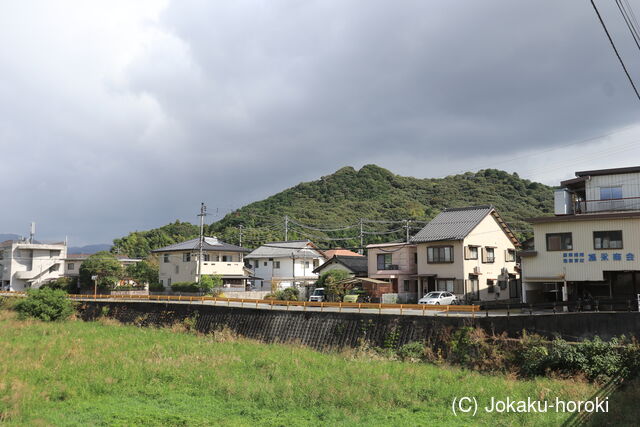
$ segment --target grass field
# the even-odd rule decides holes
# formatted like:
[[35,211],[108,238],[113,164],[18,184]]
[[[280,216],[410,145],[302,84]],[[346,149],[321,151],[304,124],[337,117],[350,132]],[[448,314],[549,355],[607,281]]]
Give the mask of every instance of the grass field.
[[[481,404],[488,404],[490,397],[586,399],[597,392],[597,387],[583,382],[543,379],[524,381],[497,375],[483,375],[463,370],[425,364],[378,360],[373,356],[358,353],[326,354],[295,346],[265,344],[213,336],[200,336],[163,329],[140,328],[103,322],[70,321],[59,323],[17,320],[13,312],[0,310],[0,417],[8,425],[319,425],[558,425],[568,418],[568,414],[487,414],[480,410],[477,416],[454,417],[451,412],[451,400],[457,396],[475,396]],[[598,423],[613,420],[621,426],[627,418],[600,418]],[[619,410],[612,400],[611,411]],[[622,401],[632,401],[628,395]]]

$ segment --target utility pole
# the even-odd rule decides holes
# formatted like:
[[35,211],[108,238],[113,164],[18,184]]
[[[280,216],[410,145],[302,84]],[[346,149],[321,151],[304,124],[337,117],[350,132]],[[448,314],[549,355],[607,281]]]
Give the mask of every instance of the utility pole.
[[197,265],[197,269],[196,282],[199,283],[202,269],[203,249],[204,245],[204,218],[206,215],[206,211],[207,209],[204,203],[201,203],[201,207],[199,216],[200,218],[200,229],[199,248],[199,252]]
[[242,247],[243,231],[243,225],[241,224],[237,227],[239,227],[239,246]]
[[363,254],[364,252],[364,240],[363,223],[363,219],[361,218],[359,219],[360,231],[360,253]]
[[285,221],[285,242],[289,241],[288,240],[288,235],[289,223],[289,219],[288,215],[285,215],[284,219]]
[[410,239],[410,220],[405,220],[406,236],[406,242],[409,243]]

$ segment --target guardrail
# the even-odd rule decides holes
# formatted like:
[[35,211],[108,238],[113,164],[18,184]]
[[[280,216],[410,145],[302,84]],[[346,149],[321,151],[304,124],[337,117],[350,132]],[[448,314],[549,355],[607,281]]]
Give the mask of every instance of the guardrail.
[[[228,307],[232,302],[240,303],[241,307],[258,308],[260,304],[269,305],[272,310],[274,306],[286,306],[287,310],[291,307],[303,307],[304,311],[308,307],[319,307],[321,312],[325,308],[338,308],[339,313],[344,308],[357,308],[359,313],[362,309],[376,309],[380,312],[384,309],[399,309],[401,314],[406,310],[419,310],[424,315],[426,311],[457,312],[476,313],[481,308],[477,305],[439,305],[405,304],[364,303],[330,302],[292,301],[265,299],[225,298],[208,296],[155,295],[117,295],[85,294],[69,294],[69,298],[75,300],[127,300],[156,301],[196,302],[213,301],[214,305],[227,302]],[[25,295],[25,292],[13,291],[1,292],[1,294]]]

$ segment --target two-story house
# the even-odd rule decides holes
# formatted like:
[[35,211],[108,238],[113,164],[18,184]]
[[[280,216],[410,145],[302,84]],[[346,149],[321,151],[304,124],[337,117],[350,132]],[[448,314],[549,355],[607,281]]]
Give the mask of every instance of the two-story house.
[[418,293],[416,272],[417,274],[417,261],[416,244],[406,243],[382,243],[380,244],[371,244],[367,246],[368,267],[369,277],[375,279],[391,283],[391,293],[397,293],[399,303],[416,302]]
[[[78,279],[80,274],[80,268],[82,264],[85,260],[91,256],[91,254],[68,254],[64,261],[65,264],[63,276],[73,279]],[[126,256],[122,255],[115,255],[116,259],[119,261],[123,268],[129,265],[137,263],[141,261],[141,259],[134,258],[130,258]]]
[[460,298],[469,301],[478,301],[516,299],[520,298],[516,267],[516,248],[518,240],[503,219],[491,205],[446,209],[440,213],[412,238],[411,242],[417,246],[417,263],[418,295],[439,290],[452,292]]
[[322,252],[309,240],[298,240],[300,241],[271,242],[257,248],[245,257],[247,263],[254,269],[254,273],[259,279],[254,280],[254,288],[259,291],[273,291],[293,286],[300,287],[312,285],[318,279],[318,274],[313,271],[326,260]]
[[37,243],[32,240],[8,240],[0,244],[0,289],[15,291],[22,291],[29,288],[37,288],[46,283],[58,279],[63,275],[64,263],[67,253],[67,247],[65,242],[49,244],[43,243]]
[[[214,275],[221,276],[225,287],[240,290],[245,290],[247,281],[251,279],[251,275],[245,267],[244,256],[249,250],[239,246],[223,242],[215,237],[205,237],[202,246],[203,258],[200,264],[201,275]],[[172,283],[183,282],[193,282],[197,280],[198,270],[198,260],[200,249],[200,238],[190,240],[153,250],[152,253],[158,257],[159,266],[159,276],[160,284],[169,289]]]
[[640,289],[640,167],[632,167],[575,172],[576,178],[560,182],[561,189],[555,191],[555,216],[529,219],[534,231],[534,247],[521,253],[523,302],[574,301],[580,299],[605,298],[635,300]]

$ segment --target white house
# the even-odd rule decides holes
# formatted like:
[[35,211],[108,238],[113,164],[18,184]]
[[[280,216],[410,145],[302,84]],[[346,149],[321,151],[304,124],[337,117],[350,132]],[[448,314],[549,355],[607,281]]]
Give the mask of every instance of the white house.
[[246,261],[254,270],[254,275],[260,277],[254,283],[256,290],[272,291],[293,286],[304,286],[313,284],[318,279],[318,274],[312,271],[326,261],[320,250],[309,240],[301,240],[299,241],[273,242],[260,246],[245,257]]
[[28,240],[8,240],[0,244],[0,286],[3,290],[20,291],[30,288],[38,288],[43,284],[58,279],[63,275],[64,261],[67,255],[67,247],[65,242],[49,244],[41,243],[34,243]]
[[[205,237],[203,244],[203,259],[201,265],[201,275],[221,275],[225,287],[240,290],[245,290],[246,281],[253,277],[245,267],[244,256],[249,250],[242,247],[224,242],[214,237]],[[160,284],[169,289],[172,283],[183,282],[196,282],[200,240],[196,238],[154,250],[151,252],[158,257],[159,265],[159,276]]]

